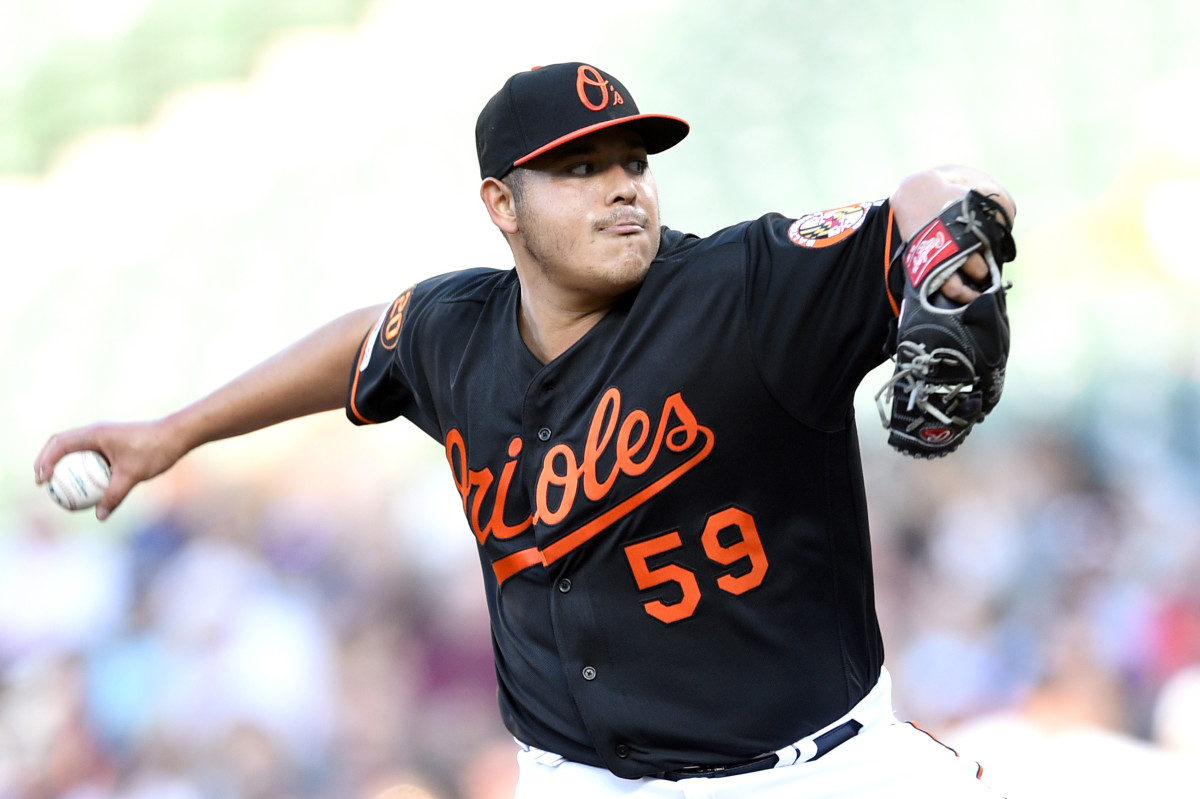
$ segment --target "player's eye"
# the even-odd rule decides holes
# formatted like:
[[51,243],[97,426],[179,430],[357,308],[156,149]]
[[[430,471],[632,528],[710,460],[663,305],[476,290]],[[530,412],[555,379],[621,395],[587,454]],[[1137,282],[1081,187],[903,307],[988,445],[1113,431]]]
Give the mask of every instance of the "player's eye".
[[648,169],[648,160],[644,157],[637,157],[629,162],[628,167],[632,172],[639,175],[645,173]]
[[566,171],[568,174],[580,176],[584,176],[592,174],[595,170],[594,164],[589,161],[581,161],[570,165]]

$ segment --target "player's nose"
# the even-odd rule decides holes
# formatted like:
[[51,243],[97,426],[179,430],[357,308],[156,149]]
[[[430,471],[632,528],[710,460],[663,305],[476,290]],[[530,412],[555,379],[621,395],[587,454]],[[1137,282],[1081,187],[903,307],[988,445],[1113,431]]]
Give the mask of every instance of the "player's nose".
[[623,163],[612,163],[603,173],[602,178],[604,182],[607,203],[611,204],[623,202],[630,203],[637,199],[639,191],[638,186],[638,176],[629,170]]

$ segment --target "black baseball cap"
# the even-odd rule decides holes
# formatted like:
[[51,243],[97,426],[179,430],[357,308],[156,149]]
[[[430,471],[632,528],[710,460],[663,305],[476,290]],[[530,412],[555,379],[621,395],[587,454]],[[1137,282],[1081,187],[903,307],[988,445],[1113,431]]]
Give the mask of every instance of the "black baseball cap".
[[642,137],[649,154],[661,152],[680,142],[689,132],[689,124],[678,117],[640,113],[632,96],[615,77],[593,66],[578,61],[538,67],[512,76],[484,107],[477,120],[476,141],[481,178],[502,178],[512,169],[558,146],[596,131],[616,126],[628,126]]

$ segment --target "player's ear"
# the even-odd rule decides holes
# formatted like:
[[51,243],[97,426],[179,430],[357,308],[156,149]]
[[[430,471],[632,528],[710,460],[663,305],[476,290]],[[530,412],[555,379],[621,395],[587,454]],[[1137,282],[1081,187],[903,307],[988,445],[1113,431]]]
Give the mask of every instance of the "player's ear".
[[480,195],[494,224],[503,232],[509,234],[516,234],[519,229],[517,224],[515,208],[515,200],[512,190],[500,180],[490,177],[484,180],[480,190]]

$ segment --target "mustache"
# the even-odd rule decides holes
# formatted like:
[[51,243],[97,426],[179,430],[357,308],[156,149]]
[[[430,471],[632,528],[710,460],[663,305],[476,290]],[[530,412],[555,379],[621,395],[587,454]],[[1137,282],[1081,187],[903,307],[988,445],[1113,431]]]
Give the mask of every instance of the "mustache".
[[596,221],[595,228],[602,229],[616,225],[636,224],[645,228],[649,222],[649,215],[644,211],[634,208],[623,208],[612,212]]

